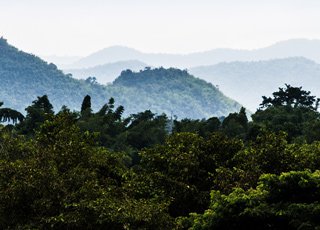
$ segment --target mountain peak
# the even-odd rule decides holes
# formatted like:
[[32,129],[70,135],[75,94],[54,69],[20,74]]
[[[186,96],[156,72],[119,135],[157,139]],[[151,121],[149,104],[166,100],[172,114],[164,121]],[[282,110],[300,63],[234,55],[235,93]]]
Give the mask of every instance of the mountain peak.
[[122,51],[120,50],[125,51],[130,51],[141,52],[133,48],[127,46],[119,45],[112,45],[114,46],[110,46],[105,48],[101,50],[96,52],[96,53],[102,51]]
[[122,46],[116,45],[118,46],[113,46],[105,48],[94,53],[86,57],[81,59],[73,64],[70,68],[87,67],[91,67],[104,64],[122,61],[136,59],[142,55],[142,53],[134,49],[128,47]]

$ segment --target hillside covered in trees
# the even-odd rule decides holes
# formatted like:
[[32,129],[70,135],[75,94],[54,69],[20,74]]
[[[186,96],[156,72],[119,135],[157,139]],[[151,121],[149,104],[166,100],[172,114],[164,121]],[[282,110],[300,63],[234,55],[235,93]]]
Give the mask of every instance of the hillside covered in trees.
[[62,105],[67,105],[74,110],[81,103],[81,99],[87,94],[90,93],[93,98],[95,98],[98,103],[105,100],[106,94],[104,89],[99,86],[92,86],[86,82],[73,79],[71,76],[65,75],[52,63],[48,64],[36,56],[20,51],[16,48],[8,44],[6,40],[2,38],[0,40],[0,74],[1,84],[0,99],[4,102],[5,106],[20,110],[22,112],[37,96],[46,94],[50,97],[53,104],[58,111]]
[[215,87],[213,85],[194,77],[184,70],[172,69],[174,68],[166,69],[162,68],[154,69],[146,68],[145,70],[136,73],[129,70],[123,71],[119,77],[114,81],[112,85],[107,86],[107,90],[115,99],[118,98],[119,103],[124,106],[130,111],[149,109],[158,113],[163,112],[168,115],[172,114],[176,115],[180,118],[208,118],[213,114],[216,116],[225,116],[231,111],[236,111],[240,109],[240,104],[228,98]]
[[1,86],[0,97],[6,107],[14,108],[24,113],[24,109],[39,95],[48,95],[56,111],[57,111],[64,105],[68,106],[71,110],[79,110],[79,106],[83,97],[89,93],[94,102],[92,109],[96,110],[106,103],[109,97],[114,97],[118,103],[126,107],[125,114],[135,113],[149,109],[159,114],[163,113],[170,114],[172,112],[180,118],[207,118],[211,116],[224,116],[231,112],[237,111],[241,106],[236,102],[223,95],[220,91],[210,84],[196,78],[183,71],[176,69],[148,69],[135,73],[131,71],[124,71],[115,83],[107,86],[103,86],[97,83],[95,78],[91,77],[86,80],[76,80],[70,75],[66,75],[53,64],[48,64],[37,57],[33,55],[25,53],[9,45],[5,39],[0,38],[0,72]]
[[[93,99],[87,95],[82,100],[80,112],[71,112],[66,106],[55,114],[49,98],[45,95],[37,97],[26,109],[26,116],[12,109],[0,107],[0,121],[14,121],[13,125],[0,125],[0,229],[216,229],[316,229],[320,227],[319,215],[320,157],[320,115],[317,110],[320,100],[300,87],[286,85],[269,97],[264,95],[260,108],[252,115],[252,121],[248,121],[245,108],[230,114],[222,120],[216,117],[200,120],[189,119],[173,120],[163,115],[156,115],[149,110],[123,117],[124,106],[116,106],[113,97],[96,112],[92,111]],[[121,79],[115,84],[122,84]]]

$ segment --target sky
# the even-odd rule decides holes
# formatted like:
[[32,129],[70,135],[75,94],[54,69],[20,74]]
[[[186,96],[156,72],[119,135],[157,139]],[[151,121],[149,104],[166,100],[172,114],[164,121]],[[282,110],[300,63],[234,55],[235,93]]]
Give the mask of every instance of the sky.
[[276,42],[296,38],[320,39],[320,0],[315,0],[0,0],[0,35],[7,39],[9,43],[23,50],[37,55],[84,56],[104,48],[115,45],[131,47],[144,52],[165,53],[188,53],[219,48],[254,49],[267,46]]

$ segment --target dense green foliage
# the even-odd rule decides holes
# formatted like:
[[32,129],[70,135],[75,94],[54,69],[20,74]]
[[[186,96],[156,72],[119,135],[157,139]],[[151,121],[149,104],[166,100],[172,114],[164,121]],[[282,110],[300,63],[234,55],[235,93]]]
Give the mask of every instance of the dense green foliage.
[[[148,110],[123,118],[124,106],[116,106],[113,97],[96,112],[92,111],[91,106],[94,102],[88,94],[83,99],[81,112],[72,112],[65,106],[56,115],[47,95],[39,97],[26,108],[27,114],[18,124],[0,126],[0,229],[214,229],[320,229],[319,215],[320,187],[320,134],[317,126],[320,115],[316,109],[317,99],[302,89],[287,85],[273,94],[272,98],[263,97],[262,108],[255,113],[252,121],[248,121],[245,109],[241,108],[238,113],[230,113],[225,119],[213,117],[207,120],[176,119],[168,118],[165,114],[157,115]],[[288,128],[292,122],[304,131],[297,133]],[[291,92],[295,92],[294,104],[284,100],[291,97]],[[276,116],[281,116],[283,122],[277,123]],[[300,116],[303,120],[295,120],[291,116]]]
[[76,80],[70,75],[66,75],[53,64],[48,64],[37,57],[18,50],[7,43],[5,39],[0,38],[0,76],[2,88],[0,92],[0,99],[10,108],[15,109],[23,113],[25,108],[39,95],[48,95],[52,104],[57,111],[64,105],[68,106],[71,110],[79,110],[82,98],[87,95],[90,95],[93,101],[92,110],[97,110],[106,103],[108,98],[114,97],[119,104],[125,106],[127,115],[144,111],[149,109],[156,113],[160,114],[164,113],[169,114],[172,112],[180,118],[208,118],[212,116],[224,116],[231,112],[237,111],[240,107],[238,103],[228,98],[212,85],[190,75],[186,71],[182,71],[177,69],[149,69],[136,73],[129,71],[124,71],[116,82],[112,84],[104,86],[97,83],[95,76],[88,76],[88,80]]
[[162,228],[167,224],[163,219],[171,219],[166,212],[166,203],[155,204],[152,200],[138,199],[133,198],[125,189],[122,184],[128,171],[126,166],[127,158],[124,154],[111,152],[96,145],[94,140],[94,136],[88,132],[83,132],[76,126],[73,116],[68,112],[61,112],[55,118],[45,121],[33,139],[29,140],[21,137],[15,137],[7,133],[2,133],[1,142],[6,145],[1,150],[0,172],[0,227],[5,228],[52,228],[56,229],[67,228],[94,228],[109,229],[136,228],[141,227],[149,229],[155,227]]
[[229,194],[225,195],[218,191],[212,191],[210,207],[204,214],[192,214],[189,220],[183,220],[181,225],[191,223],[193,229],[253,229],[318,229],[320,226],[319,216],[320,212],[320,206],[319,202],[320,196],[319,190],[320,182],[320,172],[316,170],[313,174],[309,171],[301,171],[297,172],[289,172],[278,175],[270,174],[265,174],[260,177],[257,188],[246,191],[240,188],[236,189]]

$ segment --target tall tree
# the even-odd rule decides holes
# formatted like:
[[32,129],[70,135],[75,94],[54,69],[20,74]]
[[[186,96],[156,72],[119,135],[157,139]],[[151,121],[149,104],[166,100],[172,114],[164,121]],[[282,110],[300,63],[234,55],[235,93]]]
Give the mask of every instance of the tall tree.
[[90,117],[91,113],[92,113],[91,104],[91,97],[88,95],[86,95],[83,100],[81,107],[81,115],[83,118],[87,118]]

